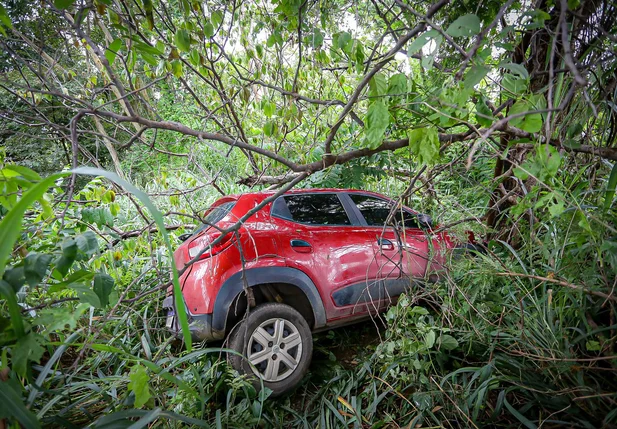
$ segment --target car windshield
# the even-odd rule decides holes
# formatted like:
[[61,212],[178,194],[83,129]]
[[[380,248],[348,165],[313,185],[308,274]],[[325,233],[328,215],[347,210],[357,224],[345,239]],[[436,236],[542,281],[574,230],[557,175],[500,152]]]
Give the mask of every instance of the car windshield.
[[237,201],[231,201],[222,204],[211,209],[206,216],[203,224],[198,227],[192,234],[194,235],[200,232],[210,226],[215,225],[223,219],[233,208],[236,202]]

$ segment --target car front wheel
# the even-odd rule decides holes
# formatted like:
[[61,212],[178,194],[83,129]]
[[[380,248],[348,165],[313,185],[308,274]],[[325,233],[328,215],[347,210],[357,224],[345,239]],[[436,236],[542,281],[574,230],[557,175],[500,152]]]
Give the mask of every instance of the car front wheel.
[[243,356],[230,354],[228,359],[233,367],[241,373],[248,375],[257,389],[261,387],[260,378],[264,385],[273,391],[272,396],[279,396],[292,390],[301,380],[308,370],[312,355],[312,337],[310,329],[305,319],[294,309],[287,305],[276,303],[268,303],[259,306],[252,310],[246,318],[235,327],[229,339],[229,347]]

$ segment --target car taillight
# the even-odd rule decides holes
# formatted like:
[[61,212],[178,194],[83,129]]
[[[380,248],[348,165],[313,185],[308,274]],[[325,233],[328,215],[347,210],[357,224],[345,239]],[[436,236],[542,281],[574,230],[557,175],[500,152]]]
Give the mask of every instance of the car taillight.
[[212,246],[210,244],[220,237],[220,234],[210,235],[205,234],[196,238],[189,244],[188,249],[189,255],[191,259],[195,258],[203,249],[207,249],[201,254],[200,259],[207,258],[221,252],[232,244],[232,238],[233,234],[228,233],[218,242]]

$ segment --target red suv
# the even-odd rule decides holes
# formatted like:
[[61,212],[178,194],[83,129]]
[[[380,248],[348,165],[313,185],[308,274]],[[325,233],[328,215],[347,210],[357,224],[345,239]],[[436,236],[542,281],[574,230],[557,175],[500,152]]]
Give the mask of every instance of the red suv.
[[[357,322],[385,309],[404,291],[436,277],[443,264],[446,252],[455,246],[446,232],[435,232],[429,218],[376,193],[352,190],[328,189],[293,190],[268,203],[245,221],[237,232],[228,233],[214,245],[209,245],[248,212],[274,193],[269,191],[224,197],[217,201],[206,214],[203,225],[187,238],[174,254],[177,269],[183,269],[188,262],[199,255],[199,260],[186,269],[180,280],[192,335],[197,340],[219,340],[228,336],[229,346],[244,356],[231,355],[229,361],[240,372],[258,377],[277,395],[292,389],[308,370],[312,352],[312,332]],[[168,310],[167,327],[178,334],[172,295],[164,300],[164,307]]]

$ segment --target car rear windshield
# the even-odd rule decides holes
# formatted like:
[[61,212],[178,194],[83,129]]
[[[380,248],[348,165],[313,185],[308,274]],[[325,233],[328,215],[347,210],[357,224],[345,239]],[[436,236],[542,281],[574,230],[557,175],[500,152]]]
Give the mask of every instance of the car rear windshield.
[[299,223],[314,225],[349,225],[351,224],[346,212],[340,200],[336,194],[303,194],[301,195],[291,195],[282,197],[276,200],[273,206],[272,214],[276,216],[292,220]]
[[236,203],[236,201],[229,201],[212,208],[208,213],[204,219],[204,223],[195,230],[192,234],[197,234],[211,225],[215,225],[219,222],[232,210]]

